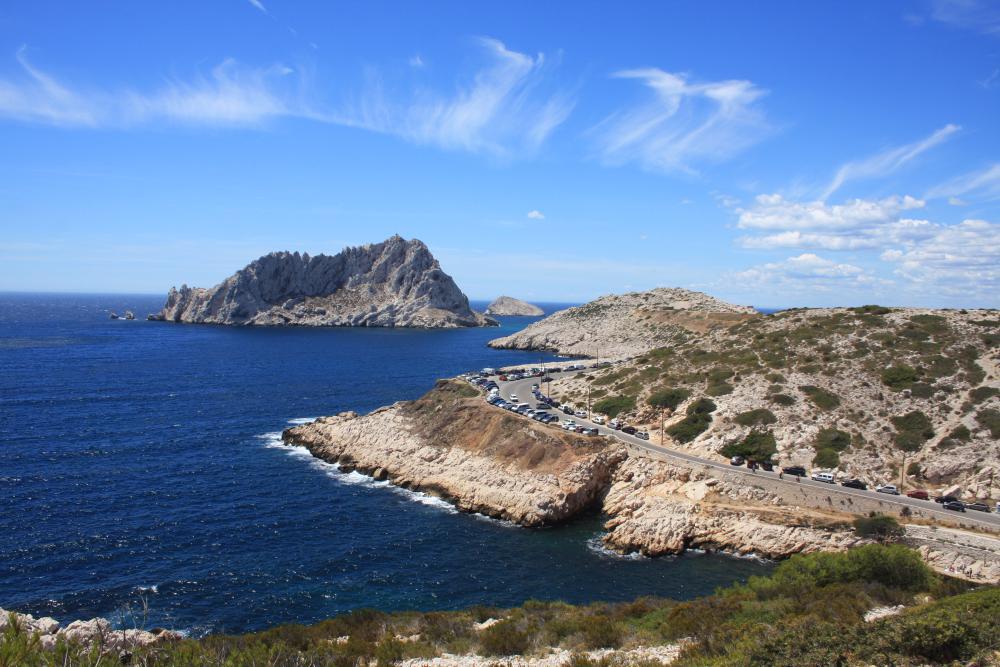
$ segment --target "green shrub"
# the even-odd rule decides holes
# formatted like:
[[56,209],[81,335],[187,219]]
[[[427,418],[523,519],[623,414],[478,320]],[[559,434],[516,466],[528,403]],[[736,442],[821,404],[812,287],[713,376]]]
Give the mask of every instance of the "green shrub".
[[684,419],[668,428],[667,433],[678,442],[685,443],[692,441],[709,428],[712,420],[711,414],[716,408],[715,403],[707,398],[700,398],[689,405]]
[[888,543],[897,541],[905,535],[905,530],[894,517],[873,513],[872,515],[855,519],[853,523],[855,533],[860,537],[875,540],[881,543]]
[[735,422],[743,426],[766,425],[775,423],[777,420],[773,412],[765,408],[759,408],[737,414],[734,418]]
[[948,437],[961,441],[968,441],[971,437],[971,431],[964,424],[959,424],[949,433]]
[[586,619],[583,628],[584,645],[590,649],[617,648],[621,646],[623,634],[623,629],[621,625],[606,615],[595,615]]
[[777,451],[776,443],[773,433],[769,431],[752,431],[740,441],[728,444],[720,450],[723,455],[729,457],[742,456],[748,459],[758,461],[768,461]]
[[911,396],[917,398],[928,398],[932,397],[935,391],[934,387],[928,384],[920,382],[912,384],[910,388]]
[[834,428],[823,428],[818,433],[815,440],[815,448],[828,448],[837,451],[843,451],[851,445],[852,439],[850,434],[844,431]]
[[826,448],[828,449],[817,449],[813,461],[813,465],[822,468],[837,468],[840,464],[839,453],[835,450]]
[[731,394],[734,389],[732,385],[726,382],[713,383],[706,388],[706,393],[711,396],[718,396]]
[[778,405],[785,406],[789,406],[793,405],[797,401],[794,397],[786,394],[776,393],[778,394],[773,394],[768,397],[770,401]]
[[838,396],[827,390],[822,388],[810,385],[803,385],[798,388],[810,398],[815,405],[821,409],[828,410],[834,409],[840,405],[840,400]]
[[624,412],[628,412],[634,409],[636,405],[636,397],[620,395],[602,399],[593,405],[593,409],[598,412],[613,418]]
[[660,408],[669,408],[672,410],[676,410],[679,404],[685,400],[690,396],[690,391],[684,388],[664,388],[658,390],[651,394],[647,401],[650,406]]
[[1000,438],[1000,410],[990,408],[981,410],[976,415],[976,420],[980,425],[989,430],[993,438]]
[[522,654],[529,648],[531,639],[528,633],[519,628],[514,620],[507,619],[494,624],[482,632],[480,636],[481,651],[483,655],[492,656],[505,656]]
[[1000,390],[994,387],[985,386],[981,386],[972,390],[969,395],[969,400],[974,404],[979,404],[996,395],[1000,394]]
[[882,383],[894,391],[900,391],[911,386],[919,377],[918,372],[913,368],[907,365],[890,366],[884,370],[881,375]]
[[900,416],[892,417],[891,421],[897,430],[894,440],[897,447],[905,451],[918,451],[923,443],[935,436],[930,419],[921,411],[915,410]]

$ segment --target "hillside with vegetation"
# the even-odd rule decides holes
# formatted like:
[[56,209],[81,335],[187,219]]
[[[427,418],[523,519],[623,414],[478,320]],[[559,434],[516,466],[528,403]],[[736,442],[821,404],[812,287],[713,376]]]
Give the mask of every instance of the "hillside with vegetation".
[[648,350],[619,365],[551,384],[554,396],[583,406],[589,398],[596,411],[620,417],[649,429],[654,442],[658,442],[661,416],[665,425],[664,444],[722,456],[740,455],[839,471],[872,483],[899,481],[901,466],[909,485],[940,488],[957,485],[971,497],[1000,498],[1000,314],[996,311],[901,309],[868,306],[855,308],[795,309],[750,319],[728,328],[716,328],[700,334],[673,332],[672,344]]
[[356,611],[310,626],[290,624],[255,633],[169,641],[123,653],[103,654],[99,644],[88,649],[61,641],[54,649],[43,650],[35,637],[9,623],[0,636],[0,665],[95,667],[111,663],[165,666],[266,665],[271,666],[444,665],[679,665],[858,665],[997,664],[1000,588],[975,587],[931,573],[914,551],[901,546],[868,545],[843,553],[821,553],[796,556],[778,565],[773,573],[689,602],[644,597],[628,603],[597,603],[578,607],[558,602],[530,601],[514,610],[482,607],[450,612],[402,612]]

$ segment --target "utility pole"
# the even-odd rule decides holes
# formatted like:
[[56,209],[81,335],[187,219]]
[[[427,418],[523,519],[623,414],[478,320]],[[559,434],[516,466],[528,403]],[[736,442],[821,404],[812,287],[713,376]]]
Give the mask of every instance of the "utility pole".
[[903,452],[902,457],[902,461],[900,473],[900,480],[899,489],[901,493],[904,486],[905,475],[906,457],[906,452]]
[[665,412],[666,408],[664,406],[660,411],[660,444],[662,448],[664,445],[664,430]]
[[587,416],[588,422],[591,418],[591,384],[588,379],[588,385],[587,408]]

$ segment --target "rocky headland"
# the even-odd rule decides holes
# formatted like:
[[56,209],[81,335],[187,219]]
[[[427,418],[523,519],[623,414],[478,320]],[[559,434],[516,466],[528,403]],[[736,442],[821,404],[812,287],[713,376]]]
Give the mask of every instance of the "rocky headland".
[[732,326],[758,315],[752,307],[730,304],[705,294],[677,288],[658,288],[650,291],[605,296],[583,305],[556,312],[514,334],[489,341],[491,347],[503,349],[547,350],[567,355],[608,358],[624,358],[631,357],[653,348],[670,345],[691,334],[703,334],[714,329]]
[[415,239],[407,240],[394,236],[380,243],[348,248],[333,256],[278,252],[257,259],[215,287],[171,289],[163,309],[147,319],[177,322],[234,325],[281,325],[451,328],[496,325],[496,321],[472,310],[466,296],[442,269],[425,244]]
[[[775,558],[818,551],[841,551],[866,542],[855,535],[851,525],[853,514],[868,507],[828,507],[823,501],[784,492],[780,483],[710,469],[696,464],[661,460],[609,438],[581,436],[537,423],[485,403],[478,391],[460,380],[443,380],[422,398],[382,408],[364,416],[349,412],[285,430],[284,443],[303,447],[322,460],[401,486],[442,496],[464,511],[476,512],[530,527],[567,521],[588,510],[600,509],[607,517],[604,545],[616,551],[658,556],[696,548]],[[1000,576],[1000,539],[979,536],[979,558],[968,558],[968,551],[920,534],[928,563],[953,575],[991,584]]]
[[485,312],[486,315],[504,316],[540,316],[544,314],[543,310],[537,306],[515,298],[507,296],[500,296],[490,303]]

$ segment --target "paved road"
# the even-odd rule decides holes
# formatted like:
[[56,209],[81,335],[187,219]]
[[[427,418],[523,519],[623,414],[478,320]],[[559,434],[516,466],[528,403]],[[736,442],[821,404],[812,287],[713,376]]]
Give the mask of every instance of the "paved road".
[[[816,488],[817,495],[826,496],[833,495],[868,499],[902,507],[906,506],[921,510],[924,514],[945,518],[953,522],[975,523],[995,529],[1000,527],[1000,515],[970,510],[964,513],[946,510],[936,503],[917,499],[849,488],[815,481],[808,478],[795,478],[787,476],[779,480],[777,470],[771,473],[761,470],[754,472],[744,467],[731,465],[727,462],[704,458],[666,447],[593,423],[584,418],[572,417],[575,421],[595,427],[603,435],[616,438],[636,448],[692,464],[696,464],[726,472],[743,474],[749,477],[765,476],[776,482],[790,485],[790,488]],[[531,384],[539,384],[540,378],[535,377],[502,383],[494,376],[500,387],[501,396],[509,401],[511,395],[517,395],[519,401],[534,405],[536,401],[531,390]],[[580,370],[549,374],[553,378],[566,377],[578,374]],[[560,410],[552,409],[553,414],[568,418]],[[550,427],[559,428],[554,422]]]

